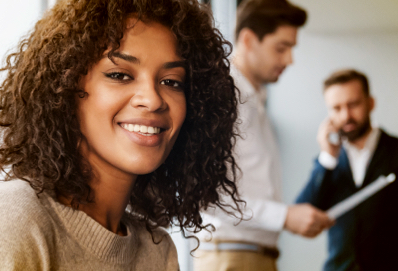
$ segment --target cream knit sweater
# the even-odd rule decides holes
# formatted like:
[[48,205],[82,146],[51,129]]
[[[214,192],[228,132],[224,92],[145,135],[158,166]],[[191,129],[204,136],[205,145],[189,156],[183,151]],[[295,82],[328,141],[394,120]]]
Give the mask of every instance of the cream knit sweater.
[[176,249],[168,233],[164,229],[159,229],[154,232],[155,240],[164,239],[158,244],[154,244],[151,236],[141,224],[123,221],[128,230],[128,236],[119,236],[107,230],[83,212],[74,210],[61,204],[46,193],[41,193],[38,198],[28,183],[20,180],[15,180],[6,182],[0,182],[0,270],[45,270],[92,271],[107,270],[162,271],[179,271]]

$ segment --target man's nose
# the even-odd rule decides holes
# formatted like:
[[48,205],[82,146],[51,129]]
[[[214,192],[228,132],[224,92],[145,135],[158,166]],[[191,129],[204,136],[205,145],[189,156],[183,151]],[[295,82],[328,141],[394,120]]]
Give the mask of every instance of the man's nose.
[[350,118],[351,120],[351,110],[348,108],[343,108],[341,111],[341,117],[345,122],[349,120]]
[[289,48],[286,52],[284,58],[284,62],[285,66],[287,66],[293,63],[293,53],[291,48]]

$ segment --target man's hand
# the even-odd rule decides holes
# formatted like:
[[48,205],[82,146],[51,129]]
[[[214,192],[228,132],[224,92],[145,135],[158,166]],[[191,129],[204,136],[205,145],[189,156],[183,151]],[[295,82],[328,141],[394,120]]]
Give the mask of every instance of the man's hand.
[[340,145],[335,145],[330,142],[329,141],[329,134],[332,133],[337,133],[338,131],[333,125],[330,119],[326,118],[321,124],[318,131],[317,139],[319,146],[320,144],[321,151],[324,151],[335,157],[338,157],[340,149]]
[[287,215],[284,227],[293,233],[312,238],[316,236],[320,233],[325,229],[330,228],[335,222],[329,218],[326,213],[316,208],[309,204],[297,204],[288,207]]

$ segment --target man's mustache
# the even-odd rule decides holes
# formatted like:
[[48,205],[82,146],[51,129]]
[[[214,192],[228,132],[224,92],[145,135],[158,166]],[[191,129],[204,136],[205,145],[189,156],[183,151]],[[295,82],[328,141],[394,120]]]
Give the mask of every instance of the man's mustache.
[[351,124],[357,125],[357,123],[354,119],[350,119],[348,120],[347,121],[347,122],[343,124],[343,126]]

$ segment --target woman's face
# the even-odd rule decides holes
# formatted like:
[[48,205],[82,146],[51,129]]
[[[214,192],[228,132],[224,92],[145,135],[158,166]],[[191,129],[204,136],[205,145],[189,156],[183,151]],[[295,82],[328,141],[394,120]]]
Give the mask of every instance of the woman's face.
[[131,17],[127,22],[127,29],[121,42],[120,47],[113,55],[114,63],[105,55],[98,63],[91,68],[86,76],[81,80],[80,85],[88,95],[84,98],[78,98],[78,116],[81,130],[85,138],[79,147],[94,169],[114,177],[128,177],[149,173],[153,171],[163,163],[170,152],[175,142],[186,115],[186,103],[183,84],[185,79],[184,61],[177,55],[176,39],[171,31],[167,27],[155,22],[146,24]]

